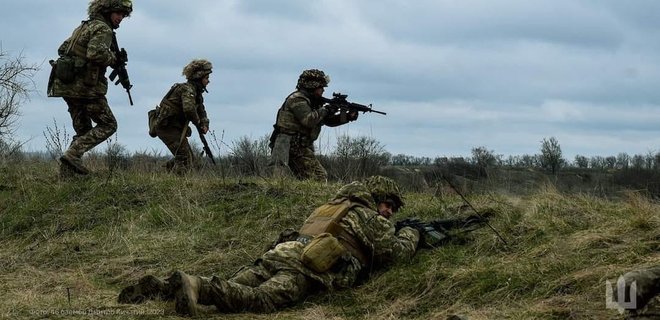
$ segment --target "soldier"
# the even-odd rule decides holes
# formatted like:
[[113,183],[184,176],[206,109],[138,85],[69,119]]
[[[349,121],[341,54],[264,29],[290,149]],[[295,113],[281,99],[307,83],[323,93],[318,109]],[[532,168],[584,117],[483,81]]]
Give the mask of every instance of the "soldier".
[[315,69],[304,70],[299,77],[295,92],[291,93],[286,99],[278,112],[273,134],[271,138],[271,145],[272,151],[269,165],[274,175],[287,174],[291,172],[300,179],[313,179],[321,181],[327,181],[327,173],[314,154],[314,142],[318,137],[323,125],[334,127],[345,124],[358,118],[357,112],[340,112],[339,114],[329,105],[323,106],[323,102],[319,99],[322,95],[330,80],[323,71]]
[[182,73],[186,77],[187,82],[174,84],[161,101],[158,110],[154,133],[167,147],[175,157],[166,163],[167,169],[181,175],[191,168],[194,157],[187,138],[192,133],[188,124],[192,123],[205,135],[209,129],[209,121],[204,105],[203,92],[209,92],[205,89],[210,82],[209,78],[212,71],[212,63],[203,59],[195,59],[185,66]]
[[[62,175],[67,175],[71,172],[84,175],[89,173],[89,169],[84,166],[81,158],[83,154],[108,138],[117,131],[117,122],[107,102],[106,96],[108,84],[105,74],[107,67],[113,67],[121,63],[121,57],[117,57],[110,49],[115,36],[113,30],[118,28],[123,19],[132,13],[132,0],[94,0],[89,3],[88,11],[89,20],[83,21],[81,25],[73,31],[72,36],[65,40],[58,49],[59,59],[53,63],[53,71],[49,80],[48,91],[48,97],[62,97],[67,104],[75,132],[73,139],[69,147],[60,159],[60,170]],[[97,123],[94,128],[92,122]]]
[[281,237],[282,241],[275,244],[252,265],[243,268],[228,280],[195,276],[178,271],[164,281],[152,276],[143,277],[137,284],[124,288],[117,299],[121,303],[140,303],[148,299],[176,300],[175,307],[178,314],[197,315],[197,304],[215,305],[220,312],[230,313],[243,311],[260,312],[272,312],[278,309],[301,301],[308,296],[321,290],[335,290],[352,287],[366,278],[372,268],[383,267],[396,260],[410,259],[415,253],[420,237],[418,230],[405,226],[397,232],[389,217],[404,204],[397,184],[389,178],[374,176],[362,182],[356,182],[343,186],[332,200],[317,209],[309,216],[300,230],[286,233]]

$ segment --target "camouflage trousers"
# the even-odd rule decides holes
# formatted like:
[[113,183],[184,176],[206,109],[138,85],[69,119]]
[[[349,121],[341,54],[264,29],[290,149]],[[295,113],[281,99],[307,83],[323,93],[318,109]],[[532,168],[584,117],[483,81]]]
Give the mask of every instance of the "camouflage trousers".
[[289,155],[289,167],[295,176],[301,179],[313,179],[319,181],[327,181],[327,172],[315,156],[313,147],[304,145],[295,140],[298,140],[292,138]]
[[[187,136],[185,136],[181,139],[184,128],[178,127],[166,127],[162,128],[157,128],[156,132],[157,136],[167,147],[174,157],[174,159],[170,160],[166,165],[168,170],[174,171],[176,173],[183,173],[191,168],[194,160],[192,150],[189,144]],[[190,131],[186,126],[186,130]]]
[[220,312],[232,313],[246,311],[264,313],[272,312],[301,301],[318,290],[317,283],[303,274],[294,270],[286,270],[270,271],[258,263],[257,265],[246,267],[240,271],[229,280],[222,280],[218,277],[208,278],[199,277],[202,281],[197,302],[204,305],[215,305]]
[[[75,98],[63,97],[68,106],[68,111],[71,117],[75,133],[71,144],[66,152],[71,155],[79,158],[86,152],[90,150],[114,134],[117,129],[117,122],[109,106],[105,97],[95,98]],[[92,127],[92,121],[97,125]]]

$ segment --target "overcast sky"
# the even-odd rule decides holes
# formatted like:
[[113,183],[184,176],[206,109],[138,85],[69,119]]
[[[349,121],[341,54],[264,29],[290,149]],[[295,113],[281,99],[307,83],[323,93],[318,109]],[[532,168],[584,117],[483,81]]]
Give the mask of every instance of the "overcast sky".
[[[119,86],[110,86],[107,99],[119,123],[117,140],[131,151],[166,150],[160,141],[147,136],[146,112],[157,104],[173,83],[185,81],[180,70],[193,58],[207,58],[215,65],[205,102],[213,131],[227,143],[245,135],[256,139],[270,133],[277,110],[286,96],[294,90],[298,75],[306,68],[323,69],[332,79],[325,96],[336,90],[349,95],[349,100],[374,106],[388,115],[361,114],[358,121],[338,128],[323,128],[321,152],[327,153],[339,134],[374,137],[391,153],[428,157],[470,155],[472,147],[483,146],[501,155],[539,154],[541,139],[555,136],[560,143],[565,156],[571,161],[576,154],[587,155],[643,154],[660,150],[660,1],[654,0],[321,0],[190,0],[134,0],[134,12],[117,31],[119,44],[128,51],[134,106],[129,106],[125,91]],[[44,65],[35,78],[38,92],[23,106],[17,138],[27,142],[28,150],[45,150],[43,133],[54,121],[73,132],[63,99],[46,97],[46,85],[50,67],[46,60],[55,58],[58,46],[86,16],[88,0],[13,0],[3,2],[0,17],[0,40],[4,51],[15,55],[22,51],[28,61]]]

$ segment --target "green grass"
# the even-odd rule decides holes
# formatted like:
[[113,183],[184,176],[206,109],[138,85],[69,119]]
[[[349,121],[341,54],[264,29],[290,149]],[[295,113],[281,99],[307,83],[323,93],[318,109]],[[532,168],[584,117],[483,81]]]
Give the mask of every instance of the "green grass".
[[[184,178],[160,173],[116,172],[111,175],[103,171],[87,178],[59,181],[55,164],[35,163],[0,167],[0,288],[4,298],[0,304],[0,318],[67,318],[74,315],[81,318],[108,315],[121,318],[132,318],[145,314],[176,318],[172,303],[156,301],[137,306],[116,304],[116,297],[121,288],[148,274],[165,277],[177,268],[193,274],[227,277],[243,265],[252,263],[284,228],[299,226],[313,209],[331,197],[341,185],[255,178],[223,179],[209,175],[196,174]],[[545,187],[530,195],[520,196],[491,194],[471,195],[468,199],[480,210],[493,210],[491,223],[505,238],[509,245],[504,245],[489,228],[482,228],[434,250],[421,250],[414,258],[372,275],[370,281],[355,289],[314,296],[299,305],[271,315],[240,314],[222,315],[209,308],[204,316],[234,319],[443,319],[450,314],[468,315],[472,319],[620,319],[616,311],[605,309],[604,296],[605,281],[636,267],[660,263],[660,205],[633,192],[624,193],[619,199],[603,199],[580,194],[563,194],[551,187]],[[449,193],[437,198],[435,189],[424,192],[405,192],[407,205],[397,218],[412,216],[428,219],[470,214],[458,196]]]

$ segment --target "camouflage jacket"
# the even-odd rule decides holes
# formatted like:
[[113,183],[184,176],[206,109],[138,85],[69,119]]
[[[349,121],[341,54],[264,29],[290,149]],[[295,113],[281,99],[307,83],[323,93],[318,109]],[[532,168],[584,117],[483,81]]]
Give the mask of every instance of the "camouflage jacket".
[[48,89],[48,96],[56,97],[92,98],[106,96],[108,85],[105,75],[107,67],[115,64],[116,57],[110,50],[113,34],[113,30],[109,21],[101,17],[95,16],[86,21],[74,30],[71,36],[61,44],[58,50],[59,57],[65,56],[71,42],[75,40],[68,55],[75,58],[75,79],[69,83],[64,83],[56,77],[53,78]]
[[202,93],[203,89],[193,82],[187,82],[174,84],[169,91],[163,98],[160,103],[158,118],[158,127],[174,127],[179,128],[185,126],[187,121],[197,126],[209,126],[209,121],[205,107]]
[[[396,234],[394,224],[380,215],[374,209],[376,205],[365,186],[357,181],[343,187],[333,199],[349,198],[353,201],[364,203],[366,207],[359,206],[353,207],[341,221],[340,225],[367,248],[371,248],[371,255],[372,265],[365,268],[377,269],[393,262],[410,259],[414,255],[419,239],[418,231],[408,227],[403,228]],[[263,266],[272,271],[281,270],[295,270],[319,282],[330,290],[351,287],[355,284],[363,268],[358,259],[351,256],[344,264],[340,270],[334,270],[324,273],[316,273],[302,264],[301,257],[304,247],[303,243],[296,241],[288,241],[279,244],[264,254],[261,262]]]
[[280,132],[291,135],[300,135],[303,145],[311,146],[318,137],[323,125],[332,127],[341,125],[350,122],[346,119],[342,119],[339,115],[329,115],[325,116],[319,109],[322,105],[314,101],[312,94],[302,90],[298,90],[289,95],[278,112],[276,126]]

